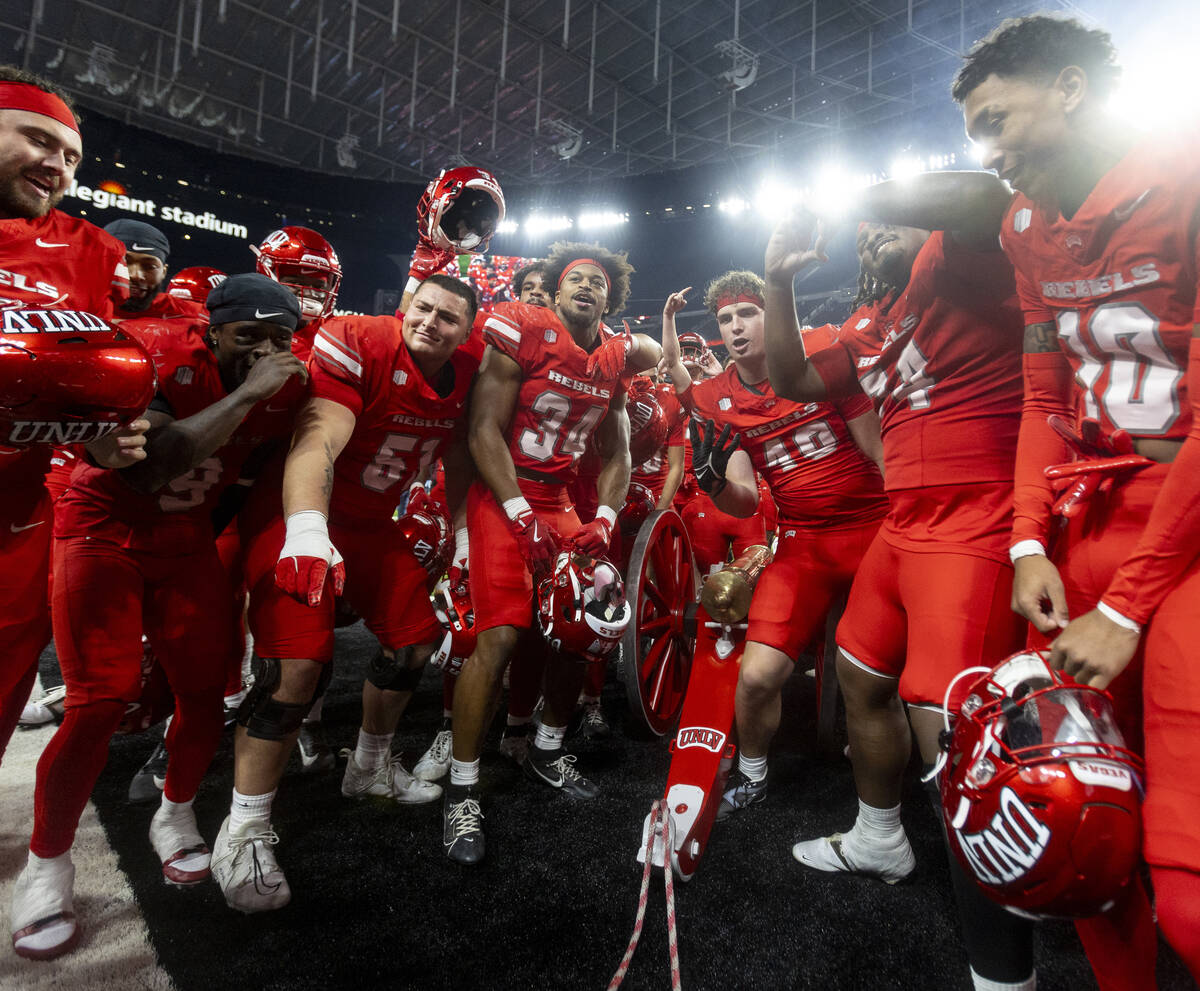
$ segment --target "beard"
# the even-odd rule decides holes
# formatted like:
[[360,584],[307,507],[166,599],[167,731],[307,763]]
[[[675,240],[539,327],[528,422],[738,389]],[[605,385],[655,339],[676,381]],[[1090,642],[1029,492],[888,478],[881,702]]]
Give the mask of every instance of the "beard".
[[43,199],[28,191],[25,187],[24,172],[17,170],[0,178],[0,217],[11,218],[37,219],[45,216],[60,203],[66,192],[65,186],[47,199]]
[[120,309],[126,312],[142,312],[148,309],[152,304],[158,294],[158,289],[161,288],[161,282],[159,287],[154,287],[143,296],[139,297],[131,296],[121,305]]

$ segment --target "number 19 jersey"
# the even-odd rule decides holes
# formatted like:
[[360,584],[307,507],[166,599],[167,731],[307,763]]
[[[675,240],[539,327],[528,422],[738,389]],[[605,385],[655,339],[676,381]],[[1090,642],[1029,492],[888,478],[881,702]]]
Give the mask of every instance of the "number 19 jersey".
[[499,303],[484,320],[484,340],[520,366],[523,378],[509,430],[509,449],[517,472],[529,472],[542,479],[568,483],[575,477],[578,465],[592,435],[605,416],[613,397],[620,391],[620,375],[609,378],[590,378],[585,370],[589,353],[579,346],[552,310],[516,302]]

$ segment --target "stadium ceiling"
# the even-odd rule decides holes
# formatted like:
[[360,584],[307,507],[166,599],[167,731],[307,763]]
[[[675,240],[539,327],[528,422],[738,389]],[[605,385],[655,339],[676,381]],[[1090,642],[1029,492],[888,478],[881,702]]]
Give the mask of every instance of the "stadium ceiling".
[[263,0],[0,0],[0,60],[23,65],[60,83],[88,108],[141,127],[222,151],[331,174],[410,182],[449,164],[480,164],[510,178],[541,182],[585,181],[664,171],[836,143],[840,137],[946,109],[948,86],[963,50],[1004,18],[1049,7],[1090,21],[1107,0],[630,0]]

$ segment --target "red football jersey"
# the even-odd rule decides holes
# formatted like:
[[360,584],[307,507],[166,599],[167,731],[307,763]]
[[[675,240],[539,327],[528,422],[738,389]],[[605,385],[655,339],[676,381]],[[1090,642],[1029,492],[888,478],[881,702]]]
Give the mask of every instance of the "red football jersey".
[[686,446],[685,427],[688,415],[680,403],[673,386],[668,383],[662,383],[656,387],[655,393],[668,424],[668,433],[663,447],[642,464],[633,466],[630,480],[646,486],[655,493],[656,499],[660,496],[665,485],[669,469],[667,453],[670,448]]
[[[20,218],[0,219],[0,309],[33,306],[82,310],[110,320],[112,316],[111,291],[115,285],[127,286],[127,273],[124,263],[124,244],[91,223],[53,209],[46,217],[31,220]],[[47,444],[22,448],[0,447],[0,513],[22,520],[40,496],[42,482],[50,463],[51,449]]]
[[159,293],[145,310],[131,311],[118,308],[114,311],[114,322],[135,321],[145,319],[173,320],[178,319],[201,319],[207,326],[207,312],[202,304],[184,298],[172,296],[167,293]]
[[1183,438],[1191,422],[1186,390],[1188,350],[1193,324],[1200,320],[1197,304],[1197,233],[1200,229],[1200,177],[1196,165],[1200,141],[1195,135],[1168,146],[1159,139],[1142,141],[1100,180],[1071,220],[1050,216],[1018,192],[1002,222],[1001,242],[1017,273],[1017,284],[1026,324],[1055,321],[1060,344],[1074,368],[1085,415],[1100,420],[1106,431],[1123,429],[1135,436]]
[[1022,395],[1021,358],[1024,331],[1011,268],[1002,251],[977,251],[960,244],[944,232],[934,232],[915,258],[908,287],[873,306],[858,309],[840,329],[836,343],[809,356],[833,395],[847,395],[856,375],[862,391],[872,398],[880,415],[887,490],[1012,479]]
[[837,403],[801,403],[778,398],[767,380],[751,386],[743,382],[733,363],[719,376],[693,385],[689,391],[696,416],[714,420],[718,428],[727,423],[742,436],[741,446],[770,489],[781,520],[792,526],[828,528],[857,525],[884,517],[887,505],[878,468],[858,449],[845,423],[871,410],[870,400],[861,394]]
[[484,340],[521,366],[522,381],[509,432],[509,448],[515,467],[566,483],[574,477],[579,461],[615,396],[620,392],[621,376],[608,379],[590,378],[586,372],[588,353],[577,344],[552,310],[516,302],[504,302],[493,308],[484,321]]
[[[113,517],[141,531],[169,525],[173,533],[198,537],[206,535],[209,515],[224,489],[236,482],[247,458],[264,444],[288,439],[293,431],[295,415],[306,391],[294,376],[277,394],[253,407],[226,443],[192,471],[171,481],[155,494],[140,494],[124,483],[119,472],[80,463],[74,471],[70,487],[56,505],[55,536],[85,535],[92,524]],[[219,375],[217,359],[201,334],[191,331],[182,335],[176,327],[160,322],[157,329],[149,331],[143,342],[155,361],[160,386],[154,405],[165,402],[175,419],[187,419],[226,397],[227,393]]]
[[350,520],[378,521],[390,519],[400,499],[419,473],[441,457],[450,441],[465,438],[467,401],[483,350],[477,329],[450,357],[435,388],[420,372],[403,342],[401,319],[391,316],[361,317],[337,317],[324,322],[315,339],[310,369],[313,397],[331,400],[349,408],[358,419],[350,439],[335,463],[335,481],[331,502],[331,516],[343,522]]

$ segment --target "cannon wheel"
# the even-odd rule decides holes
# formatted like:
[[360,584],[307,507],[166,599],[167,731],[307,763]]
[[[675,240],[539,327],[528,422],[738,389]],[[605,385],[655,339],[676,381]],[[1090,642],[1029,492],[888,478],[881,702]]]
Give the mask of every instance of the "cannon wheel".
[[635,614],[622,642],[623,674],[629,706],[634,719],[657,736],[665,735],[677,718],[686,692],[694,646],[694,619],[697,593],[696,574],[690,539],[679,515],[671,509],[651,513],[640,529],[634,543],[628,571],[627,594]]

